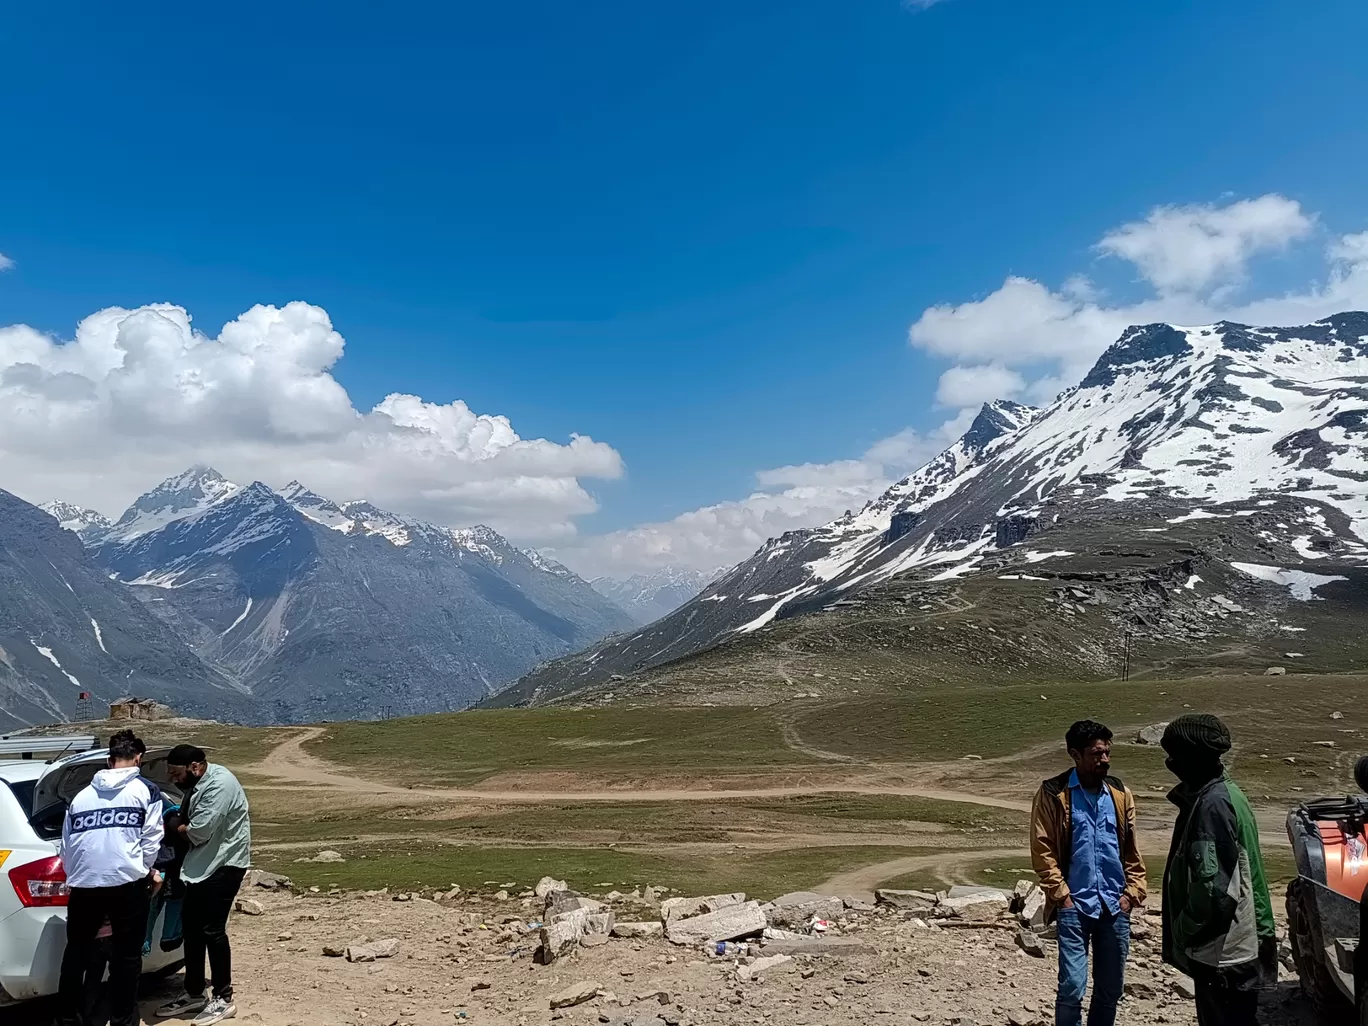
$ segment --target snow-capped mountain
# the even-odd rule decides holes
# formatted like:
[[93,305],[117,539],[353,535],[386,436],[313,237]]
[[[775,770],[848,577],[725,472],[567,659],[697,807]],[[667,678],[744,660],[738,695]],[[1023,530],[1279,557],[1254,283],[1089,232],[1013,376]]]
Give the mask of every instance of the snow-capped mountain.
[[92,544],[103,538],[113,526],[113,522],[100,512],[63,501],[54,501],[38,505],[40,509],[57,519],[62,528],[77,534],[86,545]]
[[627,616],[571,572],[548,570],[487,527],[444,528],[390,512],[365,501],[334,502],[293,481],[278,493],[259,481],[239,486],[209,468],[197,467],[163,483],[137,500],[109,530],[92,541],[91,553],[99,564],[187,642],[204,661],[250,691],[264,719],[281,720],[374,716],[383,709],[407,713],[464,708],[536,665],[633,625]]
[[647,624],[669,614],[700,593],[706,585],[724,570],[703,571],[671,566],[662,568],[649,573],[638,573],[626,578],[598,577],[589,582],[594,589],[623,609],[639,624]]
[[[259,718],[249,696],[223,676],[205,665],[180,638],[147,612],[126,587],[115,582],[91,558],[76,535],[89,519],[65,508],[41,510],[0,489],[0,727],[7,728],[71,718],[81,692],[91,693],[94,709],[102,714],[110,700],[130,693],[158,697],[186,714],[251,721]],[[64,531],[53,517],[58,514],[70,525]]]
[[725,639],[760,630],[775,619],[816,611],[898,574],[948,581],[1012,559],[1045,560],[1057,554],[1039,535],[1099,518],[1107,510],[1134,505],[1137,517],[1155,517],[1154,532],[1188,519],[1252,516],[1260,503],[1279,508],[1261,530],[1262,544],[1300,559],[1368,556],[1368,314],[1351,311],[1302,327],[1266,328],[1226,323],[1195,327],[1158,324],[1130,328],[1108,349],[1083,381],[1040,412],[1012,403],[989,403],[956,444],[859,511],[812,530],[791,532],[770,542],[675,613],[641,630],[540,669],[516,685],[501,702],[538,700],[700,651]]

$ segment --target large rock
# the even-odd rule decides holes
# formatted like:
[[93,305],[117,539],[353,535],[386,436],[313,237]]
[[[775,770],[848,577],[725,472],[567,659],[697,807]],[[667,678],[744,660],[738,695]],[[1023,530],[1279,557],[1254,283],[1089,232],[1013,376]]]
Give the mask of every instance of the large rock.
[[1157,745],[1161,743],[1164,732],[1168,724],[1167,721],[1142,727],[1135,736],[1135,743],[1143,745]]
[[610,932],[613,937],[635,939],[640,939],[660,936],[663,932],[663,925],[658,922],[630,922],[626,923],[615,923]]
[[394,957],[398,953],[400,946],[398,939],[390,938],[359,945],[349,945],[345,950],[345,957],[348,962],[372,962],[378,959]]
[[907,911],[918,912],[931,912],[936,907],[937,895],[917,890],[889,889],[875,890],[876,904]]
[[555,891],[568,891],[568,886],[566,882],[554,879],[553,877],[547,876],[541,879],[534,888],[534,894],[536,898],[542,899],[546,898],[549,894]]
[[1039,936],[1032,931],[1019,927],[1016,936],[1016,942],[1019,948],[1027,954],[1039,958],[1045,958],[1045,951]]
[[249,871],[245,880],[245,887],[258,887],[269,890],[288,890],[293,886],[290,877],[255,869]]
[[578,910],[595,912],[603,910],[606,906],[602,903],[567,890],[558,890],[547,894],[544,904],[543,917],[544,921],[549,921],[559,915]]
[[1002,892],[994,890],[958,895],[948,895],[940,900],[937,905],[937,913],[945,916],[969,921],[980,922],[991,921],[1010,911],[1010,901]]
[[1019,915],[1022,923],[1032,929],[1038,930],[1043,928],[1045,924],[1046,906],[1046,896],[1042,888],[1037,885],[1032,885],[1032,889],[1025,895]]
[[543,964],[549,964],[574,952],[578,947],[582,934],[578,923],[571,922],[560,922],[544,926],[540,929],[540,942],[539,961]]
[[718,941],[732,940],[761,933],[768,925],[768,921],[758,902],[752,901],[743,904],[728,906],[713,912],[684,919],[677,919],[666,926],[666,938],[674,944],[695,945]]
[[600,989],[599,983],[586,981],[574,984],[551,996],[549,1000],[551,1010],[574,1006],[594,998]]
[[661,901],[660,912],[662,923],[667,929],[674,920],[716,912],[722,909],[739,905],[746,901],[746,895],[742,892],[700,897],[672,898]]
[[793,957],[785,954],[775,954],[756,959],[752,964],[738,966],[737,975],[739,981],[749,981],[768,970],[777,968],[793,961]]
[[837,919],[845,910],[845,902],[841,898],[803,891],[782,895],[762,907],[770,926],[785,928],[795,928],[805,925],[815,917],[821,919]]

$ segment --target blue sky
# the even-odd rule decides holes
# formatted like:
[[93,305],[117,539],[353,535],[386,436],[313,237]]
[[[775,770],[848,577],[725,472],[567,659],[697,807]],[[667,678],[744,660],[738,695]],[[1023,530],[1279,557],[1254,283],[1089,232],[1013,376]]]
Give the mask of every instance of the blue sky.
[[[374,487],[396,505],[453,522],[479,515],[590,570],[727,561],[772,529],[823,518],[935,449],[975,389],[938,384],[952,365],[1040,399],[1098,352],[1097,333],[1124,312],[1243,308],[1288,292],[1323,297],[1337,240],[1368,229],[1367,64],[1348,41],[1368,38],[1363,4],[1146,0],[1145,4],[948,0],[923,8],[886,0],[661,5],[607,1],[590,5],[241,4],[215,9],[172,4],[21,6],[0,27],[6,157],[0,161],[0,250],[14,265],[0,277],[0,325],[24,325],[70,340],[80,319],[109,306],[176,303],[209,335],[254,305],[303,301],[326,310],[347,349],[330,371],[362,414],[394,392],[508,418],[519,437],[556,443],[536,456],[551,466],[578,432],[618,454],[579,453],[497,498],[492,466],[444,462]],[[1109,315],[1064,325],[1069,346],[1014,360],[1012,297],[987,349],[929,324],[912,346],[907,331],[929,308],[991,298],[1012,274]],[[6,449],[0,424],[1,485],[41,499],[54,487],[112,508],[185,453],[140,427],[96,469],[75,459],[56,477]],[[307,470],[337,489],[348,481],[337,456],[271,446],[246,424],[262,411],[249,398],[203,430],[203,452],[243,474]],[[758,486],[768,493],[827,487],[769,512],[731,508]],[[1220,243],[1196,270],[1177,260],[1185,228]],[[1139,249],[1096,248],[1122,226],[1150,223]],[[719,502],[722,510],[671,529],[632,531]],[[1219,216],[1230,205],[1270,195],[1286,203]],[[1175,205],[1189,213],[1146,223],[1154,208]],[[893,437],[897,455],[868,457],[870,447]]]

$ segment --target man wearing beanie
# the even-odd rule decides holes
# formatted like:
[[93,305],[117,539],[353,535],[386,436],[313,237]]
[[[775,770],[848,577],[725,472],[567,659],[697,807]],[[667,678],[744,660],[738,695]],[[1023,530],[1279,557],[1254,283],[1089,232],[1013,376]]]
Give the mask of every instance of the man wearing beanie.
[[1160,742],[1167,755],[1166,765],[1180,780],[1168,797],[1179,808],[1163,888],[1163,959],[1194,979],[1198,1026],[1252,1026],[1257,1022],[1258,991],[1276,979],[1276,948],[1274,919],[1262,862],[1255,819],[1246,797],[1226,774],[1220,758],[1232,747],[1229,730],[1221,720],[1209,714],[1189,714],[1172,721]]
[[[182,906],[185,965],[185,994],[156,1010],[158,1017],[181,1017],[194,1013],[193,1026],[209,1026],[235,1016],[227,922],[236,895],[250,863],[250,828],[248,800],[236,777],[226,767],[208,763],[204,750],[190,745],[179,745],[167,756],[168,772],[173,782],[188,792],[183,801],[184,822],[177,828],[190,844],[182,865],[181,877],[186,886]],[[205,961],[206,952],[212,977],[212,997],[206,998]]]

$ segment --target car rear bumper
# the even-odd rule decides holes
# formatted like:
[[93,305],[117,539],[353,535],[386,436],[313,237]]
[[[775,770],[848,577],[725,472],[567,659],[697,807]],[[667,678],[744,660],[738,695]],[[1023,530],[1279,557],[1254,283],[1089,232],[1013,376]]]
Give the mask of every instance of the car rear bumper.
[[[53,908],[22,908],[0,922],[0,1005],[56,994],[66,939],[65,909]],[[171,965],[184,958],[180,946],[166,953],[154,942],[152,952],[143,958],[143,972],[153,972]],[[154,937],[160,937],[161,924],[159,919]]]

